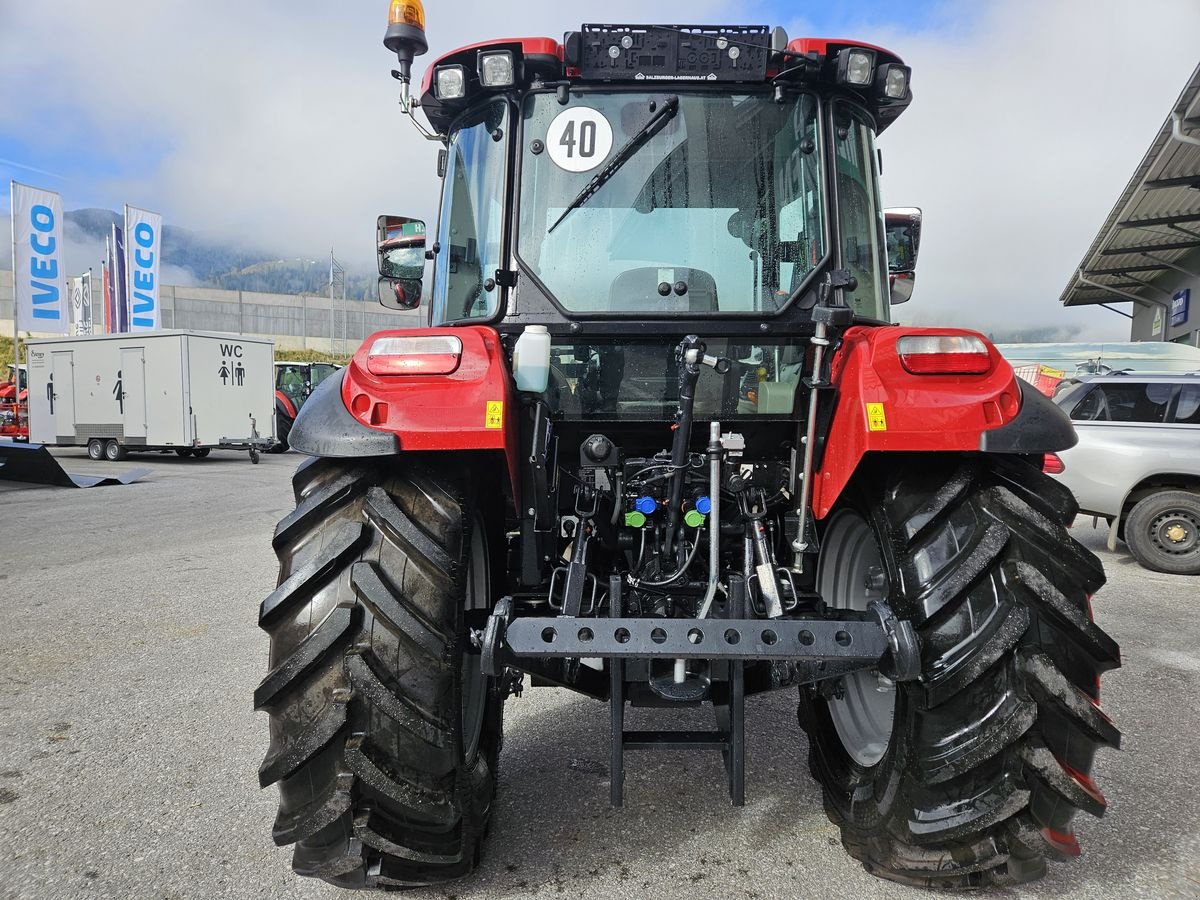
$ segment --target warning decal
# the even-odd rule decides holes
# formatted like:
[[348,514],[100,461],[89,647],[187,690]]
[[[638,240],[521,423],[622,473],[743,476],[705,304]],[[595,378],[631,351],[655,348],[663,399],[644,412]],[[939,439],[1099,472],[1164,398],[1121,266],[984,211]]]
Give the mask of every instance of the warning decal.
[[887,426],[884,407],[883,403],[866,403],[866,410],[868,422],[868,427],[870,431],[887,431]]
[[486,429],[499,429],[503,427],[503,401],[488,401],[486,405],[485,426]]

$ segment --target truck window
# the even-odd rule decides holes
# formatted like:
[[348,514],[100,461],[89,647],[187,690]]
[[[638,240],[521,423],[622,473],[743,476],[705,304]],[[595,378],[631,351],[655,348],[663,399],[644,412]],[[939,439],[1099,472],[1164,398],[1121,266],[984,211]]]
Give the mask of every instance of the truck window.
[[1200,384],[1184,384],[1181,388],[1172,420],[1175,424],[1200,425]]
[[1137,423],[1162,423],[1175,386],[1168,383],[1132,383],[1106,383],[1097,385],[1076,404],[1069,415],[1074,420]]

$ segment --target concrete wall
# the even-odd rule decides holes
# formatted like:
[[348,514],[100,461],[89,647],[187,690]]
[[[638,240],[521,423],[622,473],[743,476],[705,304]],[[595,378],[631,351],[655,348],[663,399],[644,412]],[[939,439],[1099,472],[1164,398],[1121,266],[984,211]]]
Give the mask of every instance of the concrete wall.
[[[424,308],[417,314],[394,312],[368,301],[334,300],[332,312],[328,296],[272,294],[169,285],[162,285],[160,293],[163,327],[271,337],[279,349],[310,349],[338,353],[352,353],[370,333],[386,329],[419,327],[424,321]],[[13,272],[0,269],[0,334],[11,337],[13,326]],[[103,322],[102,297],[98,292],[93,299],[95,320]],[[100,287],[97,277],[93,287]]]
[[[1140,293],[1159,302],[1149,307],[1132,303],[1134,319],[1131,323],[1131,340],[1157,341],[1168,340],[1200,347],[1200,276],[1191,276],[1175,270],[1170,270],[1156,279],[1155,285],[1163,290],[1151,290]],[[1170,309],[1171,294],[1186,288],[1191,290],[1188,318],[1182,325],[1172,327]],[[1200,273],[1200,249],[1184,257],[1178,266],[1191,272]],[[1160,309],[1162,330],[1156,333],[1153,327],[1156,313]]]

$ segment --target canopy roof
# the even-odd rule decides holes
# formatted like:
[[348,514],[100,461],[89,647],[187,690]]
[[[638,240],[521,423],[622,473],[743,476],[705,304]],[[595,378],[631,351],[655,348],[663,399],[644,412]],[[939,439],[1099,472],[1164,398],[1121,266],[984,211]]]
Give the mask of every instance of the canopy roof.
[[1151,286],[1160,276],[1181,265],[1181,260],[1200,245],[1200,65],[1193,72],[1184,89],[1060,298],[1065,306],[1134,301],[1146,305],[1163,303],[1164,294]]

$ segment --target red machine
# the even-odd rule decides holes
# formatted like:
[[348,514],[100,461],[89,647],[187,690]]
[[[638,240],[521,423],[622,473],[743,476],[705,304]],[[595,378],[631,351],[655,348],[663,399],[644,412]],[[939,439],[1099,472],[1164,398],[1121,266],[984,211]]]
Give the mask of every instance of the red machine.
[[[983,335],[959,329],[894,327],[890,307],[911,295],[921,212],[883,213],[874,138],[908,107],[910,71],[894,53],[858,41],[798,39],[764,26],[585,25],[564,37],[489,41],[445,54],[426,71],[419,100],[408,95],[412,60],[426,50],[422,4],[392,0],[385,44],[397,55],[402,110],[443,145],[441,218],[423,246],[434,273],[426,290],[422,258],[380,256],[382,302],[395,309],[425,302],[429,327],[378,332],[306,402],[290,435],[291,446],[313,457],[294,476],[296,507],[275,529],[279,584],[260,606],[260,624],[271,637],[271,666],[254,699],[271,716],[271,741],[259,782],[280,787],[274,840],[295,846],[293,868],[346,887],[407,887],[458,878],[476,866],[494,803],[504,700],[524,683],[561,686],[608,704],[611,802],[623,804],[626,751],[665,748],[721,751],[733,804],[744,802],[745,696],[778,688],[796,691],[812,769],[847,850],[875,874],[907,884],[957,889],[1031,881],[1053,860],[1079,854],[1071,823],[1078,809],[1101,815],[1105,800],[1089,774],[1097,749],[1119,744],[1119,733],[1099,708],[1099,674],[1120,664],[1118,646],[1092,621],[1090,597],[1105,582],[1100,562],[1067,533],[1075,501],[1040,469],[1044,455],[1075,443],[1070,421],[1049,400],[1022,383]],[[627,706],[712,706],[712,731],[627,730]],[[384,216],[378,240],[417,220]],[[554,821],[572,817],[572,799],[554,798]]]
[[9,363],[6,381],[0,383],[0,438],[6,438],[17,441],[28,441],[28,403],[27,374],[23,365],[19,369],[19,386],[17,377],[18,369],[16,365]]

